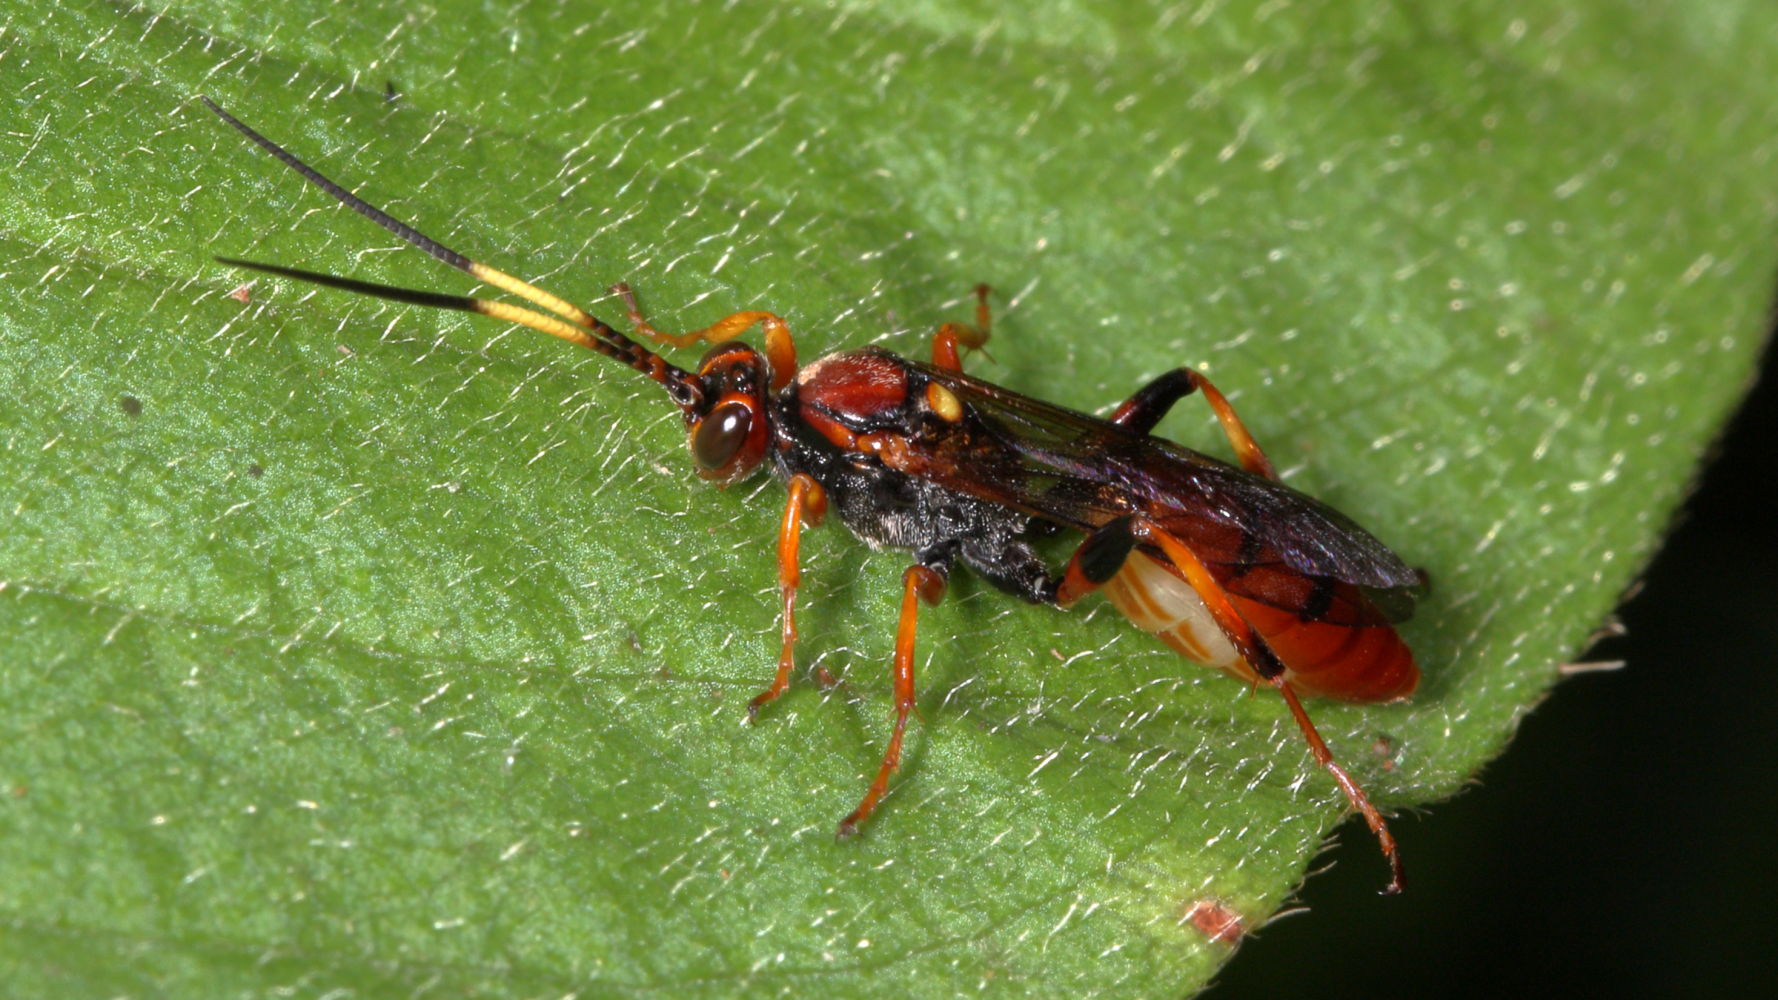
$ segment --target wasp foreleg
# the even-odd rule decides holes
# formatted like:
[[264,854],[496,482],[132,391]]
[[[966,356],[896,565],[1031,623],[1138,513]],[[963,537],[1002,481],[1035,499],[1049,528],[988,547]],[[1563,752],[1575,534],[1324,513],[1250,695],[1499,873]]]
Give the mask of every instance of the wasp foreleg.
[[946,592],[949,562],[947,558],[932,565],[914,564],[903,574],[903,592],[892,669],[896,716],[889,744],[877,774],[858,807],[841,821],[836,834],[841,838],[851,837],[875,810],[886,792],[890,778],[899,767],[908,717],[915,707],[914,654],[918,607],[920,602],[937,605]]
[[794,648],[797,637],[794,614],[795,597],[800,581],[799,546],[802,525],[817,526],[826,512],[826,493],[807,473],[797,473],[788,481],[789,494],[778,537],[777,552],[782,599],[782,643],[777,672],[770,686],[748,703],[748,718],[754,718],[762,706],[774,700],[787,689],[794,665]]
[[763,311],[746,311],[734,313],[707,327],[680,334],[670,334],[659,330],[647,322],[640,310],[633,290],[624,281],[611,286],[610,291],[621,298],[635,333],[673,347],[684,348],[703,340],[715,344],[734,339],[755,325],[761,325],[766,336],[765,353],[772,370],[772,390],[782,389],[796,372],[797,364],[793,338],[785,321],[774,313]]

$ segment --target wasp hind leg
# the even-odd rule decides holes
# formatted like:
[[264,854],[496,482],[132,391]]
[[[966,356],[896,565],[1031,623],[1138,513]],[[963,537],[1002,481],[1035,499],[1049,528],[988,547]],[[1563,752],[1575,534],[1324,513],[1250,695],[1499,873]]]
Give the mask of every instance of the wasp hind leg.
[[1384,894],[1399,894],[1405,883],[1404,868],[1397,845],[1385,821],[1361,787],[1335,759],[1286,678],[1286,668],[1266,642],[1237,611],[1203,562],[1186,546],[1153,522],[1137,517],[1131,527],[1136,540],[1159,549],[1203,602],[1220,629],[1256,673],[1280,693],[1317,763],[1336,781],[1352,808],[1361,814],[1376,839],[1392,872]]
[[1269,479],[1277,478],[1272,464],[1225,397],[1206,377],[1192,369],[1182,367],[1165,373],[1142,387],[1119,407],[1108,420],[1113,423],[1143,434],[1151,433],[1153,429],[1178,400],[1199,390],[1213,410],[1241,464],[1248,471]]
[[857,808],[840,822],[836,834],[841,840],[853,836],[875,811],[886,792],[890,778],[899,769],[907,720],[915,705],[914,655],[918,608],[921,601],[933,606],[943,599],[947,587],[949,559],[930,564],[916,563],[903,573],[903,592],[892,667],[895,707],[895,719],[889,743],[876,776]]
[[1091,532],[1074,551],[1056,589],[1054,603],[1065,608],[1109,582],[1121,569],[1137,542],[1133,517],[1127,516],[1110,521]]
[[974,291],[977,301],[975,313],[975,324],[971,326],[948,322],[942,324],[934,336],[932,350],[932,362],[935,366],[953,371],[962,371],[960,348],[982,349],[990,337],[991,327],[991,312],[987,300],[992,288],[985,283],[976,285]]
[[1158,551],[1203,602],[1217,626],[1260,678],[1279,691],[1318,765],[1333,777],[1354,810],[1358,811],[1377,840],[1391,870],[1391,880],[1383,891],[1387,894],[1399,893],[1404,886],[1404,869],[1396,843],[1384,819],[1363,790],[1333,756],[1286,677],[1287,668],[1257,631],[1239,614],[1203,562],[1189,548],[1151,520],[1135,515],[1115,519],[1090,533],[1072,555],[1058,588],[1057,603],[1065,607],[1109,581],[1121,570],[1130,553],[1140,544]]

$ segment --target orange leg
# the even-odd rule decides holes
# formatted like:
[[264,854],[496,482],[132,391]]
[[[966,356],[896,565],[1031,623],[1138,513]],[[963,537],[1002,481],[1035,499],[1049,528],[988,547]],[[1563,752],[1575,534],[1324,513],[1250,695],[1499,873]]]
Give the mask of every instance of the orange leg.
[[1058,606],[1066,608],[1112,579],[1122,567],[1136,543],[1132,519],[1126,516],[1107,523],[1089,534],[1073,553],[1058,586],[1055,600]]
[[1131,527],[1135,538],[1159,549],[1201,598],[1223,632],[1260,676],[1280,692],[1318,764],[1333,777],[1353,808],[1360,813],[1377,839],[1391,870],[1391,880],[1384,890],[1385,895],[1399,893],[1404,885],[1404,869],[1396,843],[1383,817],[1353,778],[1337,762],[1285,677],[1285,668],[1265,642],[1238,613],[1206,567],[1189,548],[1149,520],[1137,518]]
[[749,719],[756,717],[761,707],[777,698],[788,688],[794,664],[794,648],[797,637],[794,614],[795,595],[800,582],[799,548],[800,530],[804,523],[815,526],[823,519],[826,509],[825,491],[806,473],[797,473],[788,483],[789,495],[778,536],[777,551],[782,598],[782,643],[777,672],[770,686],[748,703]]
[[959,348],[981,349],[989,339],[991,328],[991,313],[986,299],[992,290],[985,284],[978,284],[974,290],[978,300],[976,311],[976,322],[973,327],[947,322],[942,325],[934,336],[932,352],[932,362],[935,366],[954,371],[962,371]]
[[746,311],[734,313],[707,327],[676,335],[663,332],[650,325],[642,315],[634,293],[626,283],[620,282],[609,288],[625,302],[628,317],[636,333],[667,345],[680,348],[688,347],[702,340],[714,344],[734,339],[755,325],[762,325],[766,338],[765,354],[772,368],[771,388],[775,391],[783,388],[794,374],[797,366],[793,339],[785,321],[774,313],[763,311]]
[[890,778],[899,767],[908,716],[915,706],[914,655],[918,601],[935,604],[942,599],[946,589],[946,577],[938,569],[916,564],[905,570],[903,578],[903,595],[892,669],[896,717],[890,741],[877,775],[857,808],[839,823],[837,835],[843,839],[854,835],[875,810],[886,792]]
[[1242,466],[1251,472],[1269,479],[1277,479],[1273,466],[1226,398],[1205,376],[1189,368],[1179,368],[1162,375],[1140,389],[1114,412],[1109,421],[1145,434],[1150,432],[1176,401],[1195,391],[1200,391],[1213,410]]
[[1150,520],[1129,515],[1107,523],[1088,535],[1072,556],[1058,588],[1057,604],[1065,607],[1111,580],[1139,541],[1160,550],[1202,600],[1219,627],[1258,675],[1280,692],[1317,763],[1333,777],[1354,809],[1360,813],[1377,839],[1391,870],[1391,880],[1384,891],[1387,895],[1400,892],[1404,884],[1404,870],[1396,843],[1382,816],[1353,778],[1337,763],[1285,676],[1286,668],[1263,639],[1238,612],[1202,561],[1185,545]]

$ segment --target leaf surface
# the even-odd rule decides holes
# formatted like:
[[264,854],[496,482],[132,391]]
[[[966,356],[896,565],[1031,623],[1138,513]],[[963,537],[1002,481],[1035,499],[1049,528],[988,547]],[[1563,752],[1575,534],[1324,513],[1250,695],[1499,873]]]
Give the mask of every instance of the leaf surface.
[[[1496,754],[1644,563],[1756,361],[1778,255],[1778,111],[1766,91],[1778,53],[1766,5],[1746,3],[1455,5],[1410,14],[1387,5],[630,4],[488,7],[449,0],[402,13],[328,4],[29,5],[0,3],[0,79],[11,109],[0,142],[11,194],[0,206],[0,517],[0,926],[0,966],[23,994],[662,994],[1179,996],[1206,982],[1231,951],[1187,916],[1210,901],[1255,927],[1286,900],[1344,807],[1276,702],[1181,661],[1096,602],[1069,614],[1023,606],[963,577],[921,623],[921,724],[886,809],[858,841],[832,839],[881,754],[900,553],[871,552],[834,529],[806,535],[802,659],[843,679],[824,693],[805,675],[754,727],[741,720],[776,659],[775,484],[711,492],[691,475],[679,422],[653,387],[605,361],[522,331],[265,280],[250,282],[210,261],[223,253],[450,292],[472,287],[306,187],[203,110],[203,92],[343,182],[460,250],[585,301],[628,279],[659,326],[691,328],[748,307],[785,314],[805,356],[874,341],[917,356],[980,279],[1000,288],[993,356],[969,362],[985,378],[1081,409],[1105,408],[1171,365],[1202,364],[1295,483],[1355,515],[1436,581],[1407,635],[1427,673],[1411,705],[1311,705],[1324,734],[1380,804],[1400,808],[1449,796]],[[1162,432],[1220,454],[1214,423],[1189,399]]]

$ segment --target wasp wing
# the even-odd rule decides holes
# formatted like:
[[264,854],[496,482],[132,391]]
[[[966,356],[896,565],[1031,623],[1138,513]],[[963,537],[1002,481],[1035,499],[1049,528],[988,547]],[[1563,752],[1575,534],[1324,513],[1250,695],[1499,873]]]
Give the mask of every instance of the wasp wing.
[[1143,515],[1192,548],[1230,592],[1301,614],[1310,620],[1372,625],[1408,617],[1422,577],[1380,541],[1339,511],[1282,483],[1157,437],[1139,433],[1090,415],[1027,397],[972,376],[901,358],[914,371],[950,390],[963,405],[964,418],[933,442],[922,444],[922,475],[955,490],[1018,509],[1042,520],[1088,531],[1120,516]]

